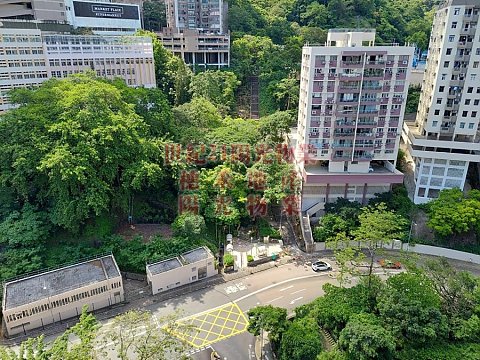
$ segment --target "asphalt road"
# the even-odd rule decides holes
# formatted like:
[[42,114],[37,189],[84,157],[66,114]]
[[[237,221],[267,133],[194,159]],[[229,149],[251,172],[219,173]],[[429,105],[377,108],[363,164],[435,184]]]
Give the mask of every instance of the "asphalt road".
[[[285,308],[290,312],[296,307],[310,302],[323,294],[322,286],[327,283],[338,284],[333,272],[317,273],[313,272],[308,262],[303,260],[295,263],[291,263],[209,288],[204,289],[163,302],[154,303],[149,300],[142,304],[142,308],[151,311],[155,317],[160,318],[170,314],[174,311],[181,311],[181,319],[199,317],[203,312],[206,321],[206,314],[214,312],[218,315],[225,309],[239,309],[229,313],[236,312],[236,320],[247,314],[248,310],[258,305],[271,305]],[[220,355],[222,360],[239,360],[254,359],[253,355],[255,340],[253,336],[246,332],[246,324],[240,331],[237,324],[237,330],[229,335],[219,335],[218,340],[207,338],[203,344],[206,350],[199,349],[191,356],[197,360],[208,360],[213,349]],[[474,272],[480,271],[480,267],[462,263],[456,266]],[[227,324],[233,320],[228,315],[220,315],[225,318],[222,326],[227,330],[234,327]],[[216,320],[207,320],[212,323],[210,330],[217,326]],[[103,323],[104,327],[111,326],[112,319]],[[378,273],[387,276],[382,269],[377,269]],[[53,337],[46,337],[46,341],[53,340]],[[109,354],[109,358],[114,359],[114,354]],[[335,270],[335,263],[329,260],[332,264]],[[398,269],[390,272],[397,273]]]

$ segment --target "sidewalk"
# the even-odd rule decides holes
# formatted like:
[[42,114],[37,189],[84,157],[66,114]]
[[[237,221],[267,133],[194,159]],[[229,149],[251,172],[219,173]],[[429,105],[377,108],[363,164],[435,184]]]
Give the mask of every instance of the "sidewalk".
[[274,357],[268,337],[268,333],[263,331],[261,335],[256,337],[255,348],[255,355],[257,360],[272,360],[275,358]]

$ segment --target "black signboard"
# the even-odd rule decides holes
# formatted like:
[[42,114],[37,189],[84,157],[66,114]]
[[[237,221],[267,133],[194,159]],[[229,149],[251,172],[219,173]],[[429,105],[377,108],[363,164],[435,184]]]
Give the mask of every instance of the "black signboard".
[[139,13],[138,6],[116,4],[106,3],[99,3],[85,2],[73,1],[75,17],[107,18],[130,19],[139,20]]

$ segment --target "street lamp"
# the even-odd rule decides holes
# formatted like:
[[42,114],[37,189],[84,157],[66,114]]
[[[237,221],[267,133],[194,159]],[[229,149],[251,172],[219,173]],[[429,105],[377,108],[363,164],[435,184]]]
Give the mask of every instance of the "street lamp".
[[408,237],[408,248],[409,250],[410,245],[411,235],[412,237],[413,226],[417,226],[417,222],[416,224],[412,219],[411,223]]

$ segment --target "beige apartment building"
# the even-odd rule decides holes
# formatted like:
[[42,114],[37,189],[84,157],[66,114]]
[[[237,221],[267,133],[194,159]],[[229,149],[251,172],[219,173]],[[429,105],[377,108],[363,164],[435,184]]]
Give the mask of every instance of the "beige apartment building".
[[12,108],[7,94],[11,89],[37,86],[49,78],[64,78],[70,75],[92,70],[99,76],[111,79],[118,77],[123,79],[128,86],[152,88],[156,86],[152,41],[149,37],[130,36],[72,35],[54,35],[44,34],[38,29],[16,29],[0,28],[0,113]]
[[3,286],[3,301],[2,305],[3,319],[3,327],[6,331],[6,335],[10,336],[22,333],[26,334],[27,331],[80,315],[84,305],[88,305],[88,310],[92,311],[119,303],[124,301],[124,292],[121,274],[113,255],[108,255],[73,265],[7,282]]
[[147,277],[147,281],[152,287],[152,292],[154,295],[158,293],[167,291],[174,288],[201,280],[212,276],[216,274],[215,263],[215,258],[211,251],[206,247],[200,247],[173,258],[150,264],[146,266]]

